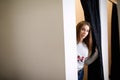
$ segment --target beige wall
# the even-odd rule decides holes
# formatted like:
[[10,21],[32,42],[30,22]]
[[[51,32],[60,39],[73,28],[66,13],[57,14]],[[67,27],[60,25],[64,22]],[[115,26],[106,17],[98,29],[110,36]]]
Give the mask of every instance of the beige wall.
[[82,6],[80,0],[76,0],[76,24],[81,21],[84,20],[84,14]]
[[15,80],[19,79],[20,80],[65,80],[65,65],[64,52],[63,25],[62,5],[62,1],[60,0],[47,0],[49,1],[41,0],[1,0],[0,3],[0,80],[2,80],[3,77],[7,80],[13,80],[13,78],[17,78]]
[[111,20],[112,8],[112,3],[109,1],[107,1],[107,13],[108,17],[107,15],[108,20],[107,18],[108,22],[108,50],[109,62],[109,74],[110,76],[111,64]]

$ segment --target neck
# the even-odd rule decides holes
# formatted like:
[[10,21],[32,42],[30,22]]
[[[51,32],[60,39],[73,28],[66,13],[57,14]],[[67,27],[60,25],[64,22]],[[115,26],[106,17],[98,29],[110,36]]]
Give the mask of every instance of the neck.
[[83,39],[79,39],[81,40],[78,42],[82,43],[83,41]]

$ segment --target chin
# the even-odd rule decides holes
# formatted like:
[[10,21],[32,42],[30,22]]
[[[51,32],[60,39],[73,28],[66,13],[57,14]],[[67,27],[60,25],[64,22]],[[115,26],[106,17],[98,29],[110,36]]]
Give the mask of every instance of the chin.
[[82,37],[83,39],[87,37],[85,36]]

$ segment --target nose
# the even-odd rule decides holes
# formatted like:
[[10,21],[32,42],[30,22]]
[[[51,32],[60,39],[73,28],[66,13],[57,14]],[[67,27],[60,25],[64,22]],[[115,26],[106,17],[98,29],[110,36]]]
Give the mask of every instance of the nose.
[[85,35],[87,32],[87,30],[84,30]]

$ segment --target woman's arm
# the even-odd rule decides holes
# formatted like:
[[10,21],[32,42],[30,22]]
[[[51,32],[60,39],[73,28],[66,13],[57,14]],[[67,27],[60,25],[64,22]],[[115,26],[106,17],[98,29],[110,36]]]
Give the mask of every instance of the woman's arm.
[[90,64],[94,62],[98,57],[98,50],[99,49],[95,48],[95,51],[93,55],[87,59],[85,60],[85,64],[89,65]]

